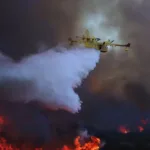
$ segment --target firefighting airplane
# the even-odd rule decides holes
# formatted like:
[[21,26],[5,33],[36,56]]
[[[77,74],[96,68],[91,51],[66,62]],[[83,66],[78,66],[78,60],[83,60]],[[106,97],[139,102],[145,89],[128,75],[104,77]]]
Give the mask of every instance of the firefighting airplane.
[[119,47],[125,47],[125,51],[128,51],[130,47],[131,44],[130,43],[122,45],[123,44],[117,44],[113,43],[114,41],[113,39],[112,41],[108,40],[103,42],[100,42],[101,39],[99,38],[95,38],[93,35],[92,37],[87,29],[84,34],[80,37],[81,36],[76,36],[76,40],[71,39],[73,38],[68,38],[69,42],[69,45],[72,46],[75,44],[82,44],[87,48],[94,48],[104,53],[107,52],[108,52],[108,46],[114,47],[118,46]]

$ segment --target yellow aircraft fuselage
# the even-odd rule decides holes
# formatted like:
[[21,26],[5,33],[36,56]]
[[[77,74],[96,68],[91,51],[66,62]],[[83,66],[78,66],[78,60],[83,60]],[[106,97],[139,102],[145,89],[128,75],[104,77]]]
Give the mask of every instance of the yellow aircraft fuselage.
[[128,51],[130,46],[130,43],[124,45],[111,43],[114,41],[107,40],[109,41],[99,42],[100,39],[98,38],[96,38],[92,36],[91,37],[88,30],[86,30],[85,35],[81,36],[83,37],[77,37],[79,36],[75,37],[78,39],[74,40],[70,39],[72,38],[67,39],[69,40],[69,45],[71,46],[75,44],[82,44],[87,48],[93,48],[98,50],[104,53],[108,51],[108,46],[116,47],[117,46],[121,47],[125,47],[125,51]]

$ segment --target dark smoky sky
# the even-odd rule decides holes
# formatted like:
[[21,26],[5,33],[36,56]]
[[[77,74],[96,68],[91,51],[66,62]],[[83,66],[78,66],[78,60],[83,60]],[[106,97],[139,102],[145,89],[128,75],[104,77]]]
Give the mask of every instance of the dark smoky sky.
[[[21,58],[25,55],[35,53],[41,44],[46,44],[47,47],[51,47],[55,45],[59,42],[65,41],[69,36],[75,34],[74,32],[79,19],[83,12],[88,15],[89,13],[98,14],[103,14],[106,19],[102,27],[98,23],[97,25],[102,30],[112,27],[118,30],[120,39],[126,42],[131,42],[132,47],[128,54],[124,52],[117,52],[112,51],[105,55],[101,54],[101,60],[96,69],[92,72],[79,91],[81,98],[84,102],[83,109],[80,116],[82,119],[99,125],[103,128],[105,127],[109,130],[112,120],[114,123],[111,128],[116,128],[117,124],[125,123],[124,120],[133,124],[142,117],[148,116],[148,112],[145,116],[145,111],[149,110],[150,103],[150,89],[149,85],[150,81],[149,78],[150,74],[149,69],[149,62],[150,53],[149,49],[150,45],[149,39],[150,35],[149,26],[150,28],[150,18],[149,14],[150,2],[145,0],[102,0],[75,0],[24,0],[0,0],[0,47],[3,52],[17,60]],[[94,114],[97,117],[93,117]]]
[[2,0],[0,6],[1,21],[0,22],[0,47],[3,51],[16,59],[20,59],[20,57],[36,52],[39,47],[43,44],[45,44],[49,47],[56,45],[58,41],[65,39],[65,41],[73,31],[74,27],[74,21],[76,20],[77,4],[76,2],[67,0],[63,1],[55,0],[43,0],[45,1],[37,0],[27,0],[23,1],[23,0],[6,1]]
[[[149,28],[150,22],[150,18],[148,14],[149,10],[150,2],[143,0],[144,1],[124,0],[101,1],[96,0],[92,2],[86,3],[86,0],[81,4],[84,4],[85,12],[99,14],[97,13],[104,14],[105,20],[102,24],[97,25],[101,31],[111,28],[118,31],[119,36],[120,40],[126,42],[130,42],[132,46],[130,51],[127,53],[123,52],[122,50],[118,51],[113,50],[106,54],[101,54],[101,58],[100,62],[95,70],[91,74],[84,86],[91,94],[90,98],[94,101],[87,100],[89,104],[85,102],[83,115],[87,111],[87,119],[90,123],[92,119],[88,119],[88,115],[89,116],[93,115],[94,111],[97,115],[101,112],[101,116],[97,118],[93,116],[93,122],[99,122],[98,125],[104,126],[104,124],[100,124],[100,122],[103,122],[110,127],[110,123],[115,120],[113,125],[120,122],[120,124],[123,119],[132,124],[136,122],[137,117],[144,117],[144,114],[149,114],[150,98],[150,89],[149,85],[150,81],[149,62],[150,53],[149,49],[150,45],[148,40],[150,36]],[[93,111],[89,111],[88,105],[93,108]],[[84,93],[84,95],[88,95],[88,93]],[[112,119],[108,116],[112,116]]]

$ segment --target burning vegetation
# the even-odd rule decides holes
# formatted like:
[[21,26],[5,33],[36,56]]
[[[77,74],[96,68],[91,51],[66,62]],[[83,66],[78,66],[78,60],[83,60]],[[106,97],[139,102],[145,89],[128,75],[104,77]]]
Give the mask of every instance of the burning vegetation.
[[[78,136],[75,138],[73,143],[72,146],[66,144],[63,146],[59,146],[62,148],[58,148],[55,150],[99,150],[104,146],[103,143],[100,138],[93,136],[88,136],[78,134],[81,136]],[[13,144],[9,144],[9,143],[6,138],[1,137],[0,140],[0,150],[51,150],[50,145],[49,148],[34,148],[24,144],[19,148]],[[121,125],[118,129],[119,132],[123,134],[127,134],[128,133],[132,131],[126,126]],[[144,127],[148,122],[148,120],[141,120],[141,123],[137,128],[139,132],[143,132],[144,131]],[[4,123],[5,124],[4,118],[1,115],[0,118],[0,125],[1,129]],[[53,147],[52,149],[54,150]]]
[[88,142],[83,143],[85,144],[81,144],[80,140],[80,136],[78,136],[74,141],[75,148],[73,148],[73,149],[68,147],[68,146],[65,145],[62,149],[63,150],[99,150],[100,148],[100,146],[101,142],[99,138],[92,136],[90,137],[90,141]]
[[[80,136],[79,136],[75,138],[74,142],[74,146],[72,147],[70,147],[66,145],[63,146],[63,148],[59,149],[56,150],[99,150],[100,148],[100,146],[101,142],[99,138],[92,136],[91,136],[89,141],[84,143],[85,144],[81,144],[80,140]],[[0,141],[0,150],[32,150],[29,148],[25,147],[17,148],[10,144],[8,144],[4,138],[1,138]],[[44,148],[36,148],[33,150],[44,150]],[[48,149],[51,150],[51,148]]]

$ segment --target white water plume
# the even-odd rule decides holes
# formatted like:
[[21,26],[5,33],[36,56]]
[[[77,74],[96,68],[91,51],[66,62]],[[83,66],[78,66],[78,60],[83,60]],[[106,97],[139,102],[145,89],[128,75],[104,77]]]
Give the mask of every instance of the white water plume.
[[26,102],[35,101],[35,100],[43,104],[47,107],[55,109],[55,110],[60,109],[64,109],[73,113],[77,113],[81,108],[81,102],[79,97],[77,93],[75,93],[74,88],[78,87],[82,82],[82,80],[88,76],[89,72],[95,68],[96,64],[99,60],[100,52],[94,49],[90,49],[80,48],[75,47],[71,49],[67,49],[63,47],[57,47],[47,51],[33,55],[27,57],[22,59],[18,64],[8,59],[3,59],[7,57],[1,54],[0,60],[1,58],[6,61],[0,61],[0,93],[6,100]]

